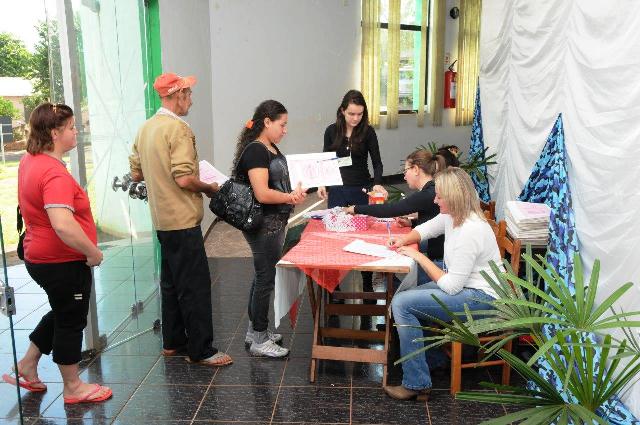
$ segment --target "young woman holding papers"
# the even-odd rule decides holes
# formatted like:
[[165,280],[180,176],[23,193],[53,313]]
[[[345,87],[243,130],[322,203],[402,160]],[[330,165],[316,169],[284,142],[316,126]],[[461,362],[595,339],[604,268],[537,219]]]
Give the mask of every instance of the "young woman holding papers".
[[[368,192],[370,188],[374,192],[382,193],[386,199],[388,193],[381,184],[382,180],[383,165],[381,160],[377,136],[373,128],[369,125],[367,105],[361,92],[354,90],[349,90],[344,96],[336,114],[336,122],[328,126],[324,135],[324,146],[323,151],[330,152],[335,151],[338,159],[343,186],[318,187],[318,195],[323,199],[328,200],[328,208],[339,207],[345,207],[349,205],[366,205],[368,201]],[[373,292],[371,272],[362,272],[363,290],[369,292]],[[374,172],[372,189],[368,163],[370,155]],[[365,300],[374,304],[376,300]]]
[[274,100],[268,100],[261,103],[256,109],[251,120],[247,121],[238,139],[233,166],[235,178],[250,182],[257,200],[263,204],[264,223],[257,232],[242,232],[251,249],[254,263],[255,275],[251,286],[248,307],[249,324],[244,343],[250,344],[249,350],[252,355],[266,357],[285,357],[289,350],[276,344],[283,337],[268,330],[270,297],[274,289],[276,270],[276,263],[281,259],[287,222],[294,205],[304,201],[306,193],[298,187],[293,191],[290,184],[287,162],[277,145],[287,133],[287,111],[281,103]]
[[[412,289],[397,293],[392,300],[392,311],[396,323],[404,326],[398,326],[401,357],[424,347],[424,343],[415,341],[423,336],[420,321],[427,321],[432,317],[450,321],[449,315],[434,298],[434,295],[453,312],[465,312],[465,305],[472,311],[489,309],[487,302],[492,301],[497,295],[481,275],[482,270],[491,273],[489,262],[493,261],[500,265],[500,255],[495,237],[480,208],[478,195],[468,174],[460,168],[450,167],[435,176],[436,197],[434,202],[440,206],[440,215],[418,226],[407,235],[389,240],[389,247],[414,259],[433,281]],[[385,387],[385,391],[392,398],[404,400],[417,398],[424,399],[428,397],[432,384],[429,366],[425,354],[419,354],[402,363],[403,377],[402,385]],[[442,269],[423,254],[408,246],[421,240],[441,235],[445,235],[444,256],[446,268]]]

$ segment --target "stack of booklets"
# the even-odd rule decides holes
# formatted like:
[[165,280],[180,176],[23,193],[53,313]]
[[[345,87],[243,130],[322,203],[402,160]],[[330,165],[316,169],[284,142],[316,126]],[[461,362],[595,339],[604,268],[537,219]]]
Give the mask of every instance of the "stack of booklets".
[[505,218],[507,225],[507,232],[512,238],[521,240],[523,244],[529,244],[537,246],[546,246],[548,242],[549,226],[550,209],[546,204],[540,203],[532,203],[517,201],[508,201],[505,210]]

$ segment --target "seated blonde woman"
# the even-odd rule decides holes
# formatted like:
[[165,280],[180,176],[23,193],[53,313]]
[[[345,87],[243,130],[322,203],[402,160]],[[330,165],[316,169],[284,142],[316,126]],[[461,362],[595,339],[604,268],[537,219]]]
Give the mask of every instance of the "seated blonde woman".
[[[414,341],[423,336],[422,329],[410,327],[417,326],[433,317],[443,320],[449,320],[449,314],[433,299],[433,294],[453,312],[463,312],[465,303],[471,311],[491,308],[485,303],[494,299],[497,295],[479,273],[484,270],[490,272],[489,261],[500,262],[500,256],[495,237],[481,210],[477,193],[469,176],[460,168],[450,167],[435,176],[435,202],[440,208],[440,215],[416,227],[408,234],[400,238],[389,239],[389,246],[414,259],[425,271],[432,282],[396,294],[392,301],[392,309],[395,321],[400,325],[410,325],[398,327],[401,357],[424,347],[423,343]],[[385,387],[386,393],[393,398],[403,400],[414,399],[427,400],[432,385],[429,367],[424,352],[402,363],[403,373],[402,385]],[[445,234],[444,253],[444,269],[440,268],[428,257],[407,245]]]

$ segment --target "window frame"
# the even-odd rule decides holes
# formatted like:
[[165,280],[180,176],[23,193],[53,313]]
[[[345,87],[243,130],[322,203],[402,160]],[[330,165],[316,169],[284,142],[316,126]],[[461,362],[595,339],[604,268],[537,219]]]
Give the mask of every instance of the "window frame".
[[[429,52],[430,34],[429,28],[430,30],[431,4],[431,0],[428,6],[427,15],[428,13],[427,26],[426,43],[425,47],[426,51],[426,61],[425,66],[426,70],[425,81],[425,94],[428,93],[430,78],[429,80],[430,58]],[[404,31],[421,32],[421,26],[413,24],[404,24],[400,23],[400,31]],[[418,109],[399,109],[397,114],[404,115],[408,115],[417,113]],[[380,115],[387,115],[387,104],[383,105],[380,105]],[[388,29],[388,22],[380,22],[380,29]],[[425,102],[424,107],[428,109],[428,95],[425,95]],[[361,26],[362,28],[362,21]]]

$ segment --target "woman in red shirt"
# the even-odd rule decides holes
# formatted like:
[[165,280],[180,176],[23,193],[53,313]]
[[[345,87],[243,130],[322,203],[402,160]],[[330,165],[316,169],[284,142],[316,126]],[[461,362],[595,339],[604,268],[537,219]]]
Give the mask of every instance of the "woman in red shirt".
[[51,308],[29,336],[31,343],[13,375],[3,375],[4,381],[15,384],[17,378],[20,386],[34,392],[45,391],[47,386],[38,379],[37,365],[41,356],[53,352],[53,361],[58,364],[64,384],[63,395],[65,404],[102,401],[112,397],[111,389],[102,385],[85,383],[78,377],[79,369],[78,364],[81,359],[82,333],[85,328],[92,282],[91,267],[99,265],[104,257],[97,247],[97,233],[91,212],[88,196],[69,173],[62,159],[64,154],[76,147],[76,131],[72,108],[65,105],[45,103],[36,108],[31,115],[27,152],[20,162],[18,173],[18,201],[27,229],[24,242],[25,264],[29,274],[47,294]]

